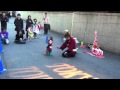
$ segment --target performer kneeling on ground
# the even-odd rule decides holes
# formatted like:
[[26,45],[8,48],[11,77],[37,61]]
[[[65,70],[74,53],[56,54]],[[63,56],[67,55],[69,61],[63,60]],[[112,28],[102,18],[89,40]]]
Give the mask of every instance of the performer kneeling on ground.
[[67,33],[63,36],[65,36],[66,40],[61,47],[58,46],[57,48],[64,50],[67,46],[68,50],[64,51],[62,54],[63,57],[74,57],[76,53],[76,44],[75,40],[71,37],[69,33]]
[[25,41],[27,40],[23,39],[23,35],[21,29],[17,35],[16,33],[15,43],[21,44],[25,44],[27,42]]
[[0,35],[2,43],[7,44],[9,44],[8,33],[4,27],[2,30],[2,32],[0,32]]

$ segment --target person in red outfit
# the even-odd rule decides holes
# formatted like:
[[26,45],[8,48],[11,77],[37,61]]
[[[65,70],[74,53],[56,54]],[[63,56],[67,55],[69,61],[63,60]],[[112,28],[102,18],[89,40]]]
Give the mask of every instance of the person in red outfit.
[[62,50],[64,50],[65,48],[69,48],[61,54],[63,55],[61,56],[66,57],[74,57],[76,54],[76,44],[75,40],[71,37],[69,33],[67,33],[63,36],[65,36],[66,40],[62,45],[63,46],[59,47],[60,46],[56,47]]

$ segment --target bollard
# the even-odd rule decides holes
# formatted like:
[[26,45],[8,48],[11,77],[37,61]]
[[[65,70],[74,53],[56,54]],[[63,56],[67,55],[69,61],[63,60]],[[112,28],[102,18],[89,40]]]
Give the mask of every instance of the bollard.
[[0,74],[4,73],[4,72],[7,70],[3,68],[2,60],[0,56]]

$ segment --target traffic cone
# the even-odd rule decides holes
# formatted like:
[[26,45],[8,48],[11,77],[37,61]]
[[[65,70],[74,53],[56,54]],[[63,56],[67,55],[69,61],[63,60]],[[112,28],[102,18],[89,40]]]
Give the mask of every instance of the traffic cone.
[[2,46],[2,41],[0,39],[0,53],[3,53]]
[[46,39],[46,43],[48,43],[49,37],[47,34]]
[[3,73],[7,70],[3,68],[2,59],[0,57],[0,74],[1,74]]

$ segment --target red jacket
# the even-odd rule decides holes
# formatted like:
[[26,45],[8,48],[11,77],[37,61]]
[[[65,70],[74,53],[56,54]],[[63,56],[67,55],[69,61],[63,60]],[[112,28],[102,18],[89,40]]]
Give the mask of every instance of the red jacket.
[[60,48],[60,49],[64,50],[67,46],[69,52],[70,51],[74,56],[76,53],[76,52],[72,50],[75,49],[76,49],[76,44],[75,40],[71,37],[70,36],[70,40],[66,40]]

